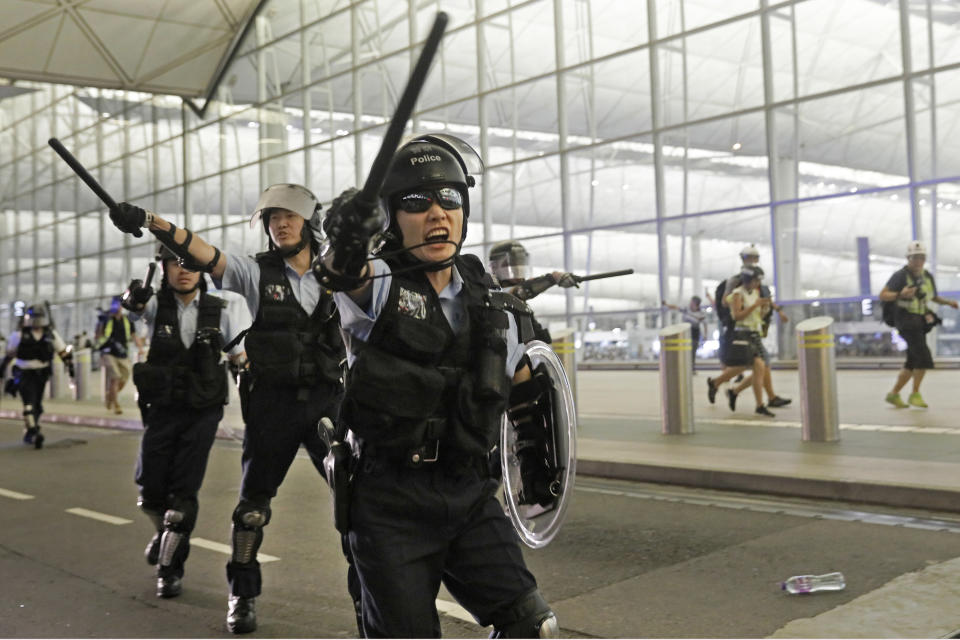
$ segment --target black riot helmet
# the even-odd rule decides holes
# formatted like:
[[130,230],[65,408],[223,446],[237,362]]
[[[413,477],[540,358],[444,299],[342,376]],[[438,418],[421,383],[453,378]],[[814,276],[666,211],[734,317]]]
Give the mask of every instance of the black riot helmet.
[[489,268],[502,285],[513,285],[521,282],[529,277],[529,254],[521,243],[510,240],[506,240],[495,244],[489,251]]
[[388,231],[399,241],[400,233],[395,218],[396,208],[391,201],[395,196],[422,188],[442,186],[451,186],[460,191],[463,202],[462,208],[464,216],[460,245],[465,237],[470,209],[468,189],[476,185],[475,176],[483,173],[483,163],[476,151],[462,139],[446,134],[424,134],[413,137],[400,147],[394,156],[380,193],[383,205],[387,213],[384,220],[384,231]]
[[24,313],[22,324],[23,328],[41,328],[49,326],[49,319],[44,306],[35,304],[28,307]]
[[184,291],[171,287],[167,280],[167,265],[169,261],[176,261],[181,268],[185,268],[183,259],[179,257],[163,244],[159,243],[155,260],[160,263],[161,271],[161,280],[159,289],[173,288],[178,293],[185,294],[197,289],[203,292],[207,292],[207,283],[203,273],[201,271],[196,288]]
[[322,207],[315,195],[303,185],[287,183],[270,185],[261,195],[250,220],[250,226],[253,227],[257,220],[261,220],[264,231],[268,238],[270,251],[280,251],[273,242],[269,232],[269,218],[274,209],[286,209],[304,218],[304,224],[301,230],[301,241],[293,247],[282,252],[283,257],[289,257],[298,253],[308,244],[316,255],[319,251],[319,247],[323,237],[322,221],[320,212]]

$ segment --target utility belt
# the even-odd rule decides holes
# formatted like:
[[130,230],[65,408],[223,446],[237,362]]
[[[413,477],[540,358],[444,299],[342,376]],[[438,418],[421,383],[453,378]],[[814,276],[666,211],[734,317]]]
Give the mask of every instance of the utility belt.
[[457,473],[464,473],[471,470],[477,471],[482,476],[490,475],[489,456],[478,456],[451,449],[442,439],[430,439],[415,447],[408,448],[384,447],[361,441],[353,441],[354,457],[359,460],[359,468],[365,473],[374,475],[393,469],[427,470],[440,468]]

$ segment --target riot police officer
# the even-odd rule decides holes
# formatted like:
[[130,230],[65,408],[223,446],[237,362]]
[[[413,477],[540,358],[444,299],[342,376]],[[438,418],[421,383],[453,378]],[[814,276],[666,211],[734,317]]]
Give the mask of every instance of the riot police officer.
[[46,385],[51,375],[53,355],[57,354],[66,365],[73,378],[72,352],[52,326],[44,305],[34,305],[27,308],[23,317],[21,330],[12,334],[6,346],[6,354],[0,366],[0,378],[10,360],[14,359],[10,380],[5,386],[5,391],[13,396],[18,390],[22,400],[25,429],[23,440],[25,444],[33,444],[36,449],[42,448],[45,438],[40,431],[40,418],[43,412],[42,402]]
[[[565,288],[579,286],[572,273],[556,271],[533,278],[529,278],[529,253],[521,243],[511,240],[506,240],[493,245],[489,253],[488,263],[491,272],[502,286],[513,295],[525,301],[534,298],[556,284]],[[548,344],[552,343],[552,338],[548,330],[533,318],[535,338]]]
[[137,233],[145,226],[176,255],[210,274],[224,289],[244,295],[254,321],[244,341],[250,368],[240,389],[246,427],[242,455],[243,472],[239,502],[233,514],[232,556],[226,568],[230,589],[226,627],[233,633],[247,633],[256,629],[255,597],[261,593],[261,573],[256,554],[271,516],[270,503],[302,443],[320,473],[327,448],[316,427],[321,417],[336,415],[341,394],[340,365],[344,353],[337,312],[330,292],[321,287],[310,267],[321,240],[320,205],[313,193],[299,184],[275,184],[263,191],[251,219],[251,226],[260,222],[269,242],[269,250],[254,257],[226,255],[186,229],[180,229],[159,216],[124,202],[110,213],[115,225],[127,233]]
[[[157,257],[161,264],[162,280],[156,296],[149,284],[134,279],[121,298],[134,320],[141,319],[146,323],[151,339],[146,361],[133,366],[133,376],[145,429],[137,462],[135,480],[141,489],[138,504],[157,529],[146,550],[147,563],[157,566],[157,597],[169,598],[180,595],[185,562],[189,552],[189,538],[198,517],[198,496],[209,456],[228,396],[227,377],[221,354],[225,342],[232,342],[250,323],[250,315],[240,299],[225,300],[207,293],[206,281],[200,273],[184,267],[173,253],[161,244]],[[242,345],[236,344],[229,353],[232,361],[245,359]]]
[[531,299],[553,286],[557,285],[563,288],[578,287],[578,283],[572,274],[568,272],[555,271],[533,278],[529,278],[529,253],[521,243],[513,240],[507,240],[494,244],[490,249],[488,263],[491,271],[497,278],[500,284],[512,294],[524,301]]
[[515,297],[490,294],[493,283],[478,257],[460,254],[469,215],[468,190],[483,164],[467,143],[451,136],[431,135],[414,138],[396,152],[380,195],[387,212],[383,247],[377,260],[367,261],[366,247],[375,214],[358,201],[353,190],[339,196],[328,217],[329,250],[315,267],[322,281],[335,289],[347,346],[349,366],[341,415],[357,459],[350,491],[349,522],[343,523],[363,588],[363,629],[369,637],[432,637],[441,634],[435,600],[441,581],[482,626],[492,624],[498,637],[553,637],[557,631],[556,619],[521,556],[519,540],[495,495],[499,480],[490,471],[488,454],[499,436],[501,415],[511,393],[510,380],[520,384],[531,377],[513,315],[504,309]]

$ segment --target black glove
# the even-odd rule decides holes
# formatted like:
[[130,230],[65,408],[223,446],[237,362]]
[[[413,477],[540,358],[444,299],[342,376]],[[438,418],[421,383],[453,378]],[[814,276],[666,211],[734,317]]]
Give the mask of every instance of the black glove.
[[121,296],[121,306],[129,311],[138,312],[142,310],[144,305],[147,303],[154,292],[152,286],[143,287],[143,281],[139,279],[133,279]]
[[323,222],[323,226],[334,254],[332,265],[334,270],[345,275],[354,277],[360,275],[367,260],[369,241],[372,236],[380,227],[380,218],[376,209],[357,201],[359,190],[352,188],[345,191],[335,198]]
[[142,227],[146,219],[146,213],[144,209],[125,202],[121,202],[116,207],[111,209],[109,214],[111,220],[118,229],[125,233],[129,233],[139,238],[143,235]]

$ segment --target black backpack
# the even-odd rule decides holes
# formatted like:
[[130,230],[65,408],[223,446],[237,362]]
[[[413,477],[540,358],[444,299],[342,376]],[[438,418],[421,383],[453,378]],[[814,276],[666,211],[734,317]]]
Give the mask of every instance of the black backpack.
[[733,328],[735,323],[729,308],[723,304],[723,299],[726,293],[725,289],[727,280],[722,280],[716,288],[714,299],[716,308],[716,312],[719,323],[724,330]]

